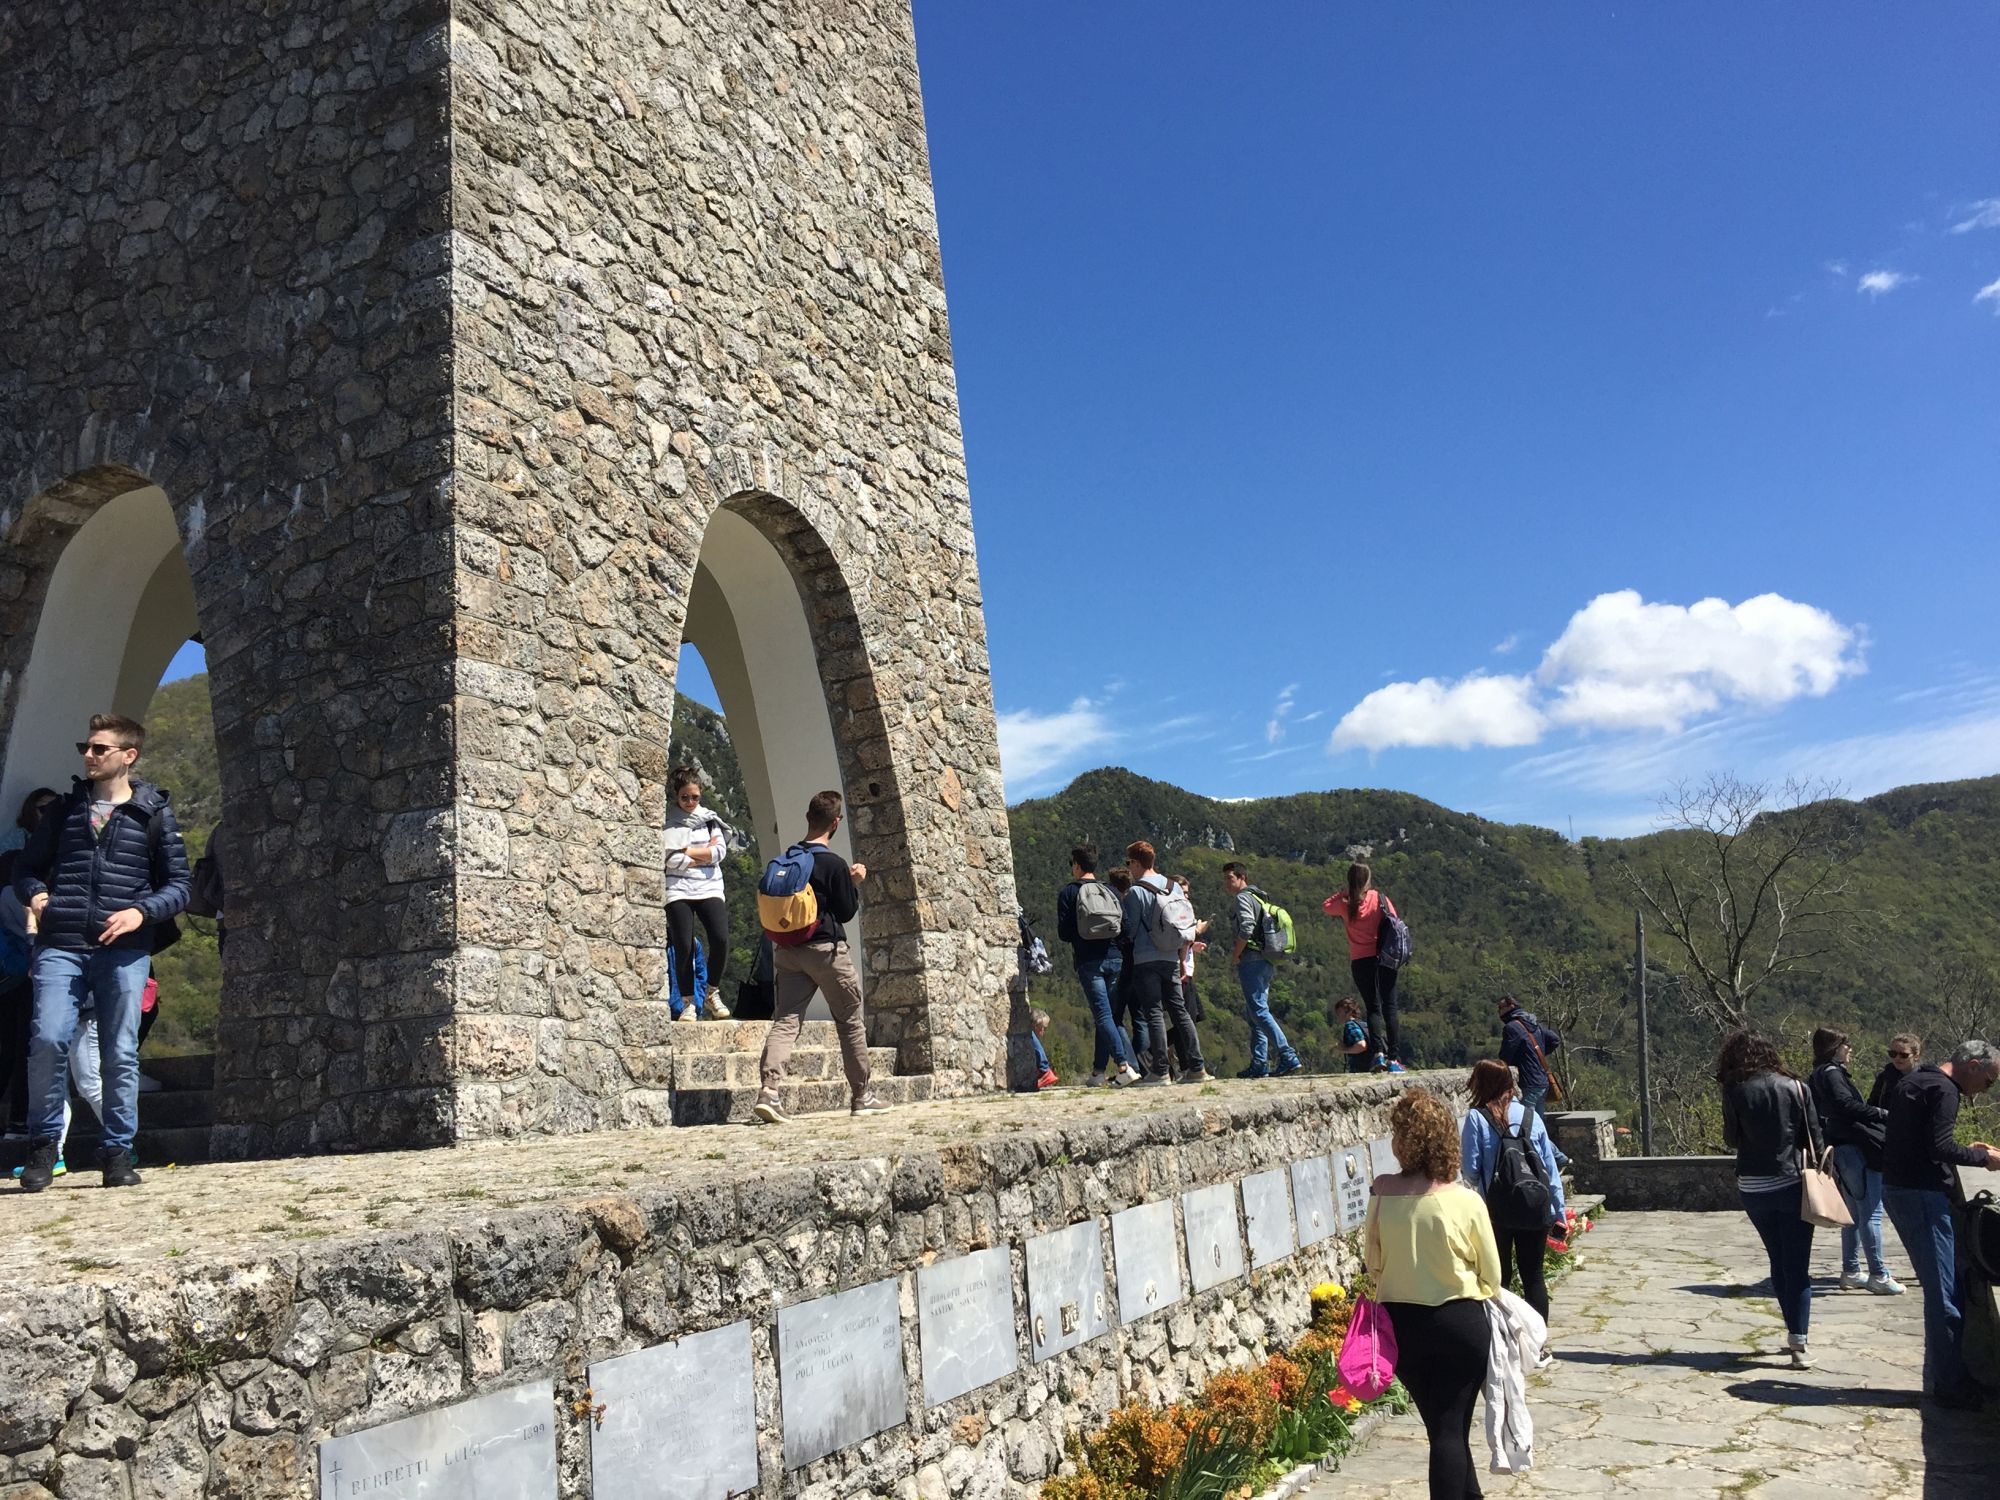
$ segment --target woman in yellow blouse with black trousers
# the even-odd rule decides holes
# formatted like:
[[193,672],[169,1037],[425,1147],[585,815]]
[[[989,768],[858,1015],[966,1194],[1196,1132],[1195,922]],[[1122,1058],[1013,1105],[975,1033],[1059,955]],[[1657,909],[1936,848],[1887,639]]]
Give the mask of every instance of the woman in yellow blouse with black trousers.
[[1430,1092],[1413,1088],[1400,1096],[1390,1110],[1391,1139],[1402,1172],[1376,1177],[1364,1228],[1364,1261],[1395,1331],[1398,1347],[1396,1372],[1414,1400],[1429,1437],[1429,1493],[1433,1500],[1477,1500],[1482,1494],[1470,1445],[1471,1414],[1489,1363],[1490,1330],[1485,1305],[1501,1286],[1498,1250],[1483,1198],[1461,1182],[1459,1137],[1448,1108]]

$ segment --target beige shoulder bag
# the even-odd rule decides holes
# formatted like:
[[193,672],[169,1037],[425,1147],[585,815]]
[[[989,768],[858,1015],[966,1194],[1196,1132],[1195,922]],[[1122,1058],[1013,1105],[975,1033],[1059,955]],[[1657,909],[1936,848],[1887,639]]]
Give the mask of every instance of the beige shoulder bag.
[[1795,1080],[1801,1105],[1800,1134],[1801,1217],[1806,1223],[1820,1227],[1853,1227],[1854,1220],[1831,1172],[1832,1147],[1825,1148],[1816,1164],[1813,1160],[1810,1121],[1804,1087]]

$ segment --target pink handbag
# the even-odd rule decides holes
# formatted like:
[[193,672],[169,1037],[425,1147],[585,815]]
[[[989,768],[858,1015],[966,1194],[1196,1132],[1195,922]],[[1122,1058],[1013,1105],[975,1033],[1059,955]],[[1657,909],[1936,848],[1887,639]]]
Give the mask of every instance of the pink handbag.
[[1338,1359],[1338,1372],[1346,1389],[1364,1402],[1376,1400],[1386,1393],[1394,1377],[1398,1351],[1393,1327],[1386,1312],[1378,1302],[1364,1297],[1356,1301]]

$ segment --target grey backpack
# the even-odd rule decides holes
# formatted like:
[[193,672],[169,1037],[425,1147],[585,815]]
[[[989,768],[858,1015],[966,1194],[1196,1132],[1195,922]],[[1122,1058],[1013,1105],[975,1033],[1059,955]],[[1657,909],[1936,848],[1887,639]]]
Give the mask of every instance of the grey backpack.
[[1117,893],[1100,880],[1079,881],[1076,895],[1075,926],[1079,939],[1089,941],[1115,939],[1121,934],[1123,923],[1122,904]]

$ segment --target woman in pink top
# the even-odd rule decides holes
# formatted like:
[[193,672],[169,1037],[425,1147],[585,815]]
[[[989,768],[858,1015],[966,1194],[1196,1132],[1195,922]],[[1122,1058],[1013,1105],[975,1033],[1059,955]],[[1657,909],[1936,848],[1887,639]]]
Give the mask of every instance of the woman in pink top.
[[1345,888],[1331,896],[1322,904],[1325,913],[1343,922],[1348,939],[1353,983],[1367,1014],[1372,1071],[1401,1072],[1401,1037],[1395,994],[1397,970],[1379,966],[1377,956],[1384,903],[1389,914],[1397,913],[1393,903],[1372,888],[1372,872],[1367,864],[1356,861],[1349,865]]

